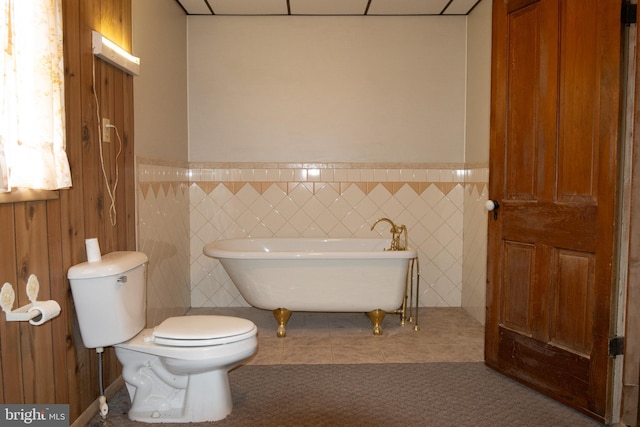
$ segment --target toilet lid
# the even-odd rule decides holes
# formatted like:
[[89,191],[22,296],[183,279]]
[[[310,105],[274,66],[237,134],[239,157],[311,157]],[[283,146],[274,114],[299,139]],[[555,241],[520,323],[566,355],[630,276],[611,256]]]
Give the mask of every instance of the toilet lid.
[[193,315],[168,318],[154,328],[153,341],[157,344],[172,346],[206,346],[224,344],[241,340],[256,334],[257,329],[254,323],[246,319],[228,316],[208,315]]

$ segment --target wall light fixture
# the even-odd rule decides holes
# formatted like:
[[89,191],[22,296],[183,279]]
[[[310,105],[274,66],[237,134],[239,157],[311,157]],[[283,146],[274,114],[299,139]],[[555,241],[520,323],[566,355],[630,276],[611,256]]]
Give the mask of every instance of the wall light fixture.
[[93,31],[92,34],[92,44],[93,54],[126,72],[131,75],[138,76],[140,71],[140,58],[134,56],[110,40],[105,37],[99,32]]

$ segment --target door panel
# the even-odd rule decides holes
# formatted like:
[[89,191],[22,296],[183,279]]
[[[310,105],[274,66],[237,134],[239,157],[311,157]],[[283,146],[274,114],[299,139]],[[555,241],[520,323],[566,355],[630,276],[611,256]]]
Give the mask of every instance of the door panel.
[[505,178],[509,198],[515,200],[532,200],[536,198],[537,178],[536,173],[539,161],[536,150],[536,142],[541,119],[538,108],[540,102],[539,98],[545,95],[541,89],[539,80],[540,52],[540,15],[537,5],[513,13],[512,18],[509,23],[509,35],[512,41],[509,52],[509,69],[507,123],[510,139],[510,144],[505,146],[506,174]]
[[532,334],[531,327],[531,319],[530,296],[532,292],[533,276],[535,265],[535,246],[516,242],[505,242],[504,260],[505,259],[504,281],[513,285],[505,289],[505,293],[502,302],[502,323],[507,327],[528,335]]
[[489,215],[486,357],[488,365],[600,420],[606,420],[610,372],[608,345],[612,315],[614,229],[620,88],[621,45],[620,0],[508,0],[493,2],[493,24],[490,198],[499,201],[497,216]]
[[[544,393],[564,402],[587,406],[589,399],[588,393],[589,387],[588,379],[590,370],[589,359],[568,351],[522,335],[505,328],[500,330],[501,343],[499,356],[501,360],[511,359],[511,363],[502,366],[502,372],[519,380]],[[560,377],[564,381],[556,381]],[[540,384],[545,384],[543,388]]]
[[[560,65],[559,98],[558,106],[559,122],[563,124],[558,129],[558,201],[566,201],[589,202],[595,194],[597,179],[597,133],[598,121],[594,114],[598,112],[598,70],[592,68],[597,62],[597,33],[593,30],[597,25],[593,2],[561,2],[561,13],[564,23],[561,28]],[[620,8],[620,4],[616,0],[614,7]]]
[[554,303],[554,308],[551,319],[551,332],[550,341],[555,345],[560,346],[587,357],[592,344],[589,332],[592,328],[591,309],[593,305],[592,296],[592,288],[594,281],[593,272],[594,258],[592,254],[563,250],[555,250],[555,264],[552,269],[556,276],[552,279]]

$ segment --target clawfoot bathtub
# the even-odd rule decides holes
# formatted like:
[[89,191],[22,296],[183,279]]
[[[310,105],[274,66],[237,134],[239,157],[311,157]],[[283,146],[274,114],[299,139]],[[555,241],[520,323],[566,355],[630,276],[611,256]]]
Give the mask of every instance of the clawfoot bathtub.
[[245,238],[214,241],[206,245],[203,250],[204,254],[219,260],[245,300],[256,308],[272,310],[279,324],[277,335],[283,338],[286,334],[286,324],[293,311],[335,312],[366,312],[373,323],[375,336],[382,333],[381,324],[386,313],[403,311],[406,304],[409,263],[418,256],[414,249],[398,250],[385,250],[389,245],[389,238]]

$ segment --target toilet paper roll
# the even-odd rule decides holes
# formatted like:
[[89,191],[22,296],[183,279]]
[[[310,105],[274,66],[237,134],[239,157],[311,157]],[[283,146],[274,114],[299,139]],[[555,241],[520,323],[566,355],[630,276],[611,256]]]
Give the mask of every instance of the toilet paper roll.
[[86,249],[87,255],[87,262],[97,262],[101,261],[101,255],[99,243],[97,238],[90,238],[85,240]]
[[56,317],[60,314],[61,308],[58,303],[54,300],[49,300],[47,301],[39,301],[28,310],[28,313],[34,317],[28,322],[32,325],[40,325]]

